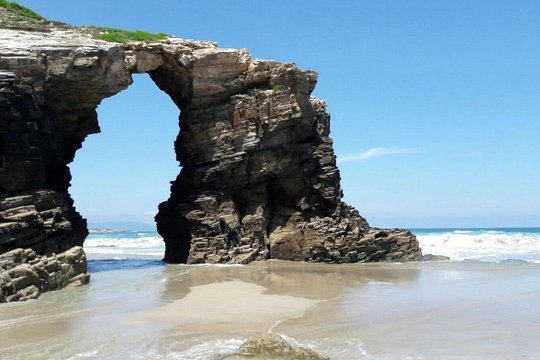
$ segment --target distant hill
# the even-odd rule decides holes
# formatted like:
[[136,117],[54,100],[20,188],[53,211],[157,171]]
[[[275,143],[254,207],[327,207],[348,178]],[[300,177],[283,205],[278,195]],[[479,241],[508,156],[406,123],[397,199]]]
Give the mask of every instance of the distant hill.
[[109,229],[131,231],[156,231],[156,228],[154,224],[141,223],[128,221],[116,221],[98,222],[94,222],[88,221],[88,229]]

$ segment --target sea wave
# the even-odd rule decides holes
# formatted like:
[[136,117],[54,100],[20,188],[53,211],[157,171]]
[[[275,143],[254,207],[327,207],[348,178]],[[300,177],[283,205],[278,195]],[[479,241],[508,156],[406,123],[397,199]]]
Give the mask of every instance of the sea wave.
[[219,339],[203,341],[203,340],[183,351],[168,351],[167,355],[163,355],[162,350],[151,353],[133,357],[136,359],[154,359],[177,360],[175,359],[190,360],[220,359],[235,352],[245,340],[240,338],[234,338],[230,339]]
[[515,231],[509,232],[498,230],[478,230],[474,231],[468,230],[465,231],[457,230],[447,231],[423,233],[417,233],[417,237],[424,254],[428,253],[448,256],[452,260],[472,260],[496,262],[511,260],[520,260],[531,262],[540,263],[540,232],[533,232]]
[[[303,342],[281,333],[278,334],[294,347],[301,347],[311,349],[324,355],[331,354],[336,358],[341,358],[354,359],[368,357],[370,356],[363,348],[364,344],[357,338],[348,338],[340,337],[326,338],[315,341]],[[207,359],[221,359],[236,352],[247,339],[245,338],[231,338],[225,339],[203,340],[183,351],[170,351],[167,356],[163,357],[158,354],[154,357],[149,358],[164,359],[202,360]]]
[[88,254],[117,256],[121,255],[128,256],[133,256],[137,255],[146,256],[162,256],[164,252],[164,246],[163,239],[155,233],[119,233],[112,236],[109,234],[91,234],[85,242],[84,246],[85,250]]
[[[540,263],[540,228],[533,231],[525,229],[520,230],[514,229],[509,230],[491,229],[482,230],[472,229],[431,229],[427,230],[412,230],[417,236],[424,254],[431,254],[444,255],[455,261],[470,260],[497,262],[512,260],[520,260],[531,262]],[[163,240],[156,232],[136,233],[125,232],[116,234],[91,234],[85,242],[85,250],[88,254],[103,257],[135,257],[139,256],[162,257],[165,249]]]
[[295,346],[307,348],[324,355],[333,355],[334,358],[352,359],[356,359],[365,357],[369,357],[369,353],[364,349],[365,345],[360,339],[355,337],[351,338],[345,337],[328,337],[320,339],[316,341],[302,342],[281,333],[279,335],[283,337],[286,341]]

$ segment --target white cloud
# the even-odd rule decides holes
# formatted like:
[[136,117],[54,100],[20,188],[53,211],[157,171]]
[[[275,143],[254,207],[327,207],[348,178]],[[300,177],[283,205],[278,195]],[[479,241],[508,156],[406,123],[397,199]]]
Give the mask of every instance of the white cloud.
[[338,157],[338,163],[343,163],[368,160],[377,157],[389,155],[400,154],[412,153],[416,152],[416,149],[412,148],[385,147],[384,147],[375,147],[367,150],[363,152],[354,154],[345,154]]

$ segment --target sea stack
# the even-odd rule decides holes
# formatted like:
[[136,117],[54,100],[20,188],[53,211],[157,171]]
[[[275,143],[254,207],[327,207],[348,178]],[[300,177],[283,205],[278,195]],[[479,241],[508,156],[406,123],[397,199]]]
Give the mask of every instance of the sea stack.
[[[26,19],[0,8],[0,254],[19,248],[31,249],[39,256],[51,256],[82,245],[88,233],[86,222],[76,210],[68,191],[71,178],[69,166],[87,135],[100,132],[96,110],[101,101],[129,87],[132,73],[147,73],[162,91],[167,93],[180,110],[178,138],[173,146],[182,171],[172,183],[170,198],[160,204],[156,218],[157,228],[166,243],[165,261],[185,263],[243,263],[271,258],[276,259],[341,263],[377,261],[421,261],[421,251],[415,236],[406,230],[384,230],[372,228],[356,210],[342,201],[342,191],[330,134],[330,118],[324,102],[310,96],[317,82],[317,72],[299,69],[296,65],[252,58],[246,50],[222,49],[212,42],[186,40],[173,37],[150,41],[110,42],[96,39],[99,28],[81,28],[42,19]],[[149,119],[148,126],[157,126]]]

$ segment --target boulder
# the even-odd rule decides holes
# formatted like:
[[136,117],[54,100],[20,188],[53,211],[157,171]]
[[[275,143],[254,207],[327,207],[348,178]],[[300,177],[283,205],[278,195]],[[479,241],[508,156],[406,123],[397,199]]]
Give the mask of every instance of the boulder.
[[261,360],[272,359],[297,360],[328,360],[328,358],[321,356],[314,351],[306,348],[291,345],[279,335],[271,333],[263,333],[251,337],[245,342],[241,346],[238,351],[225,358],[228,360],[255,359]]

